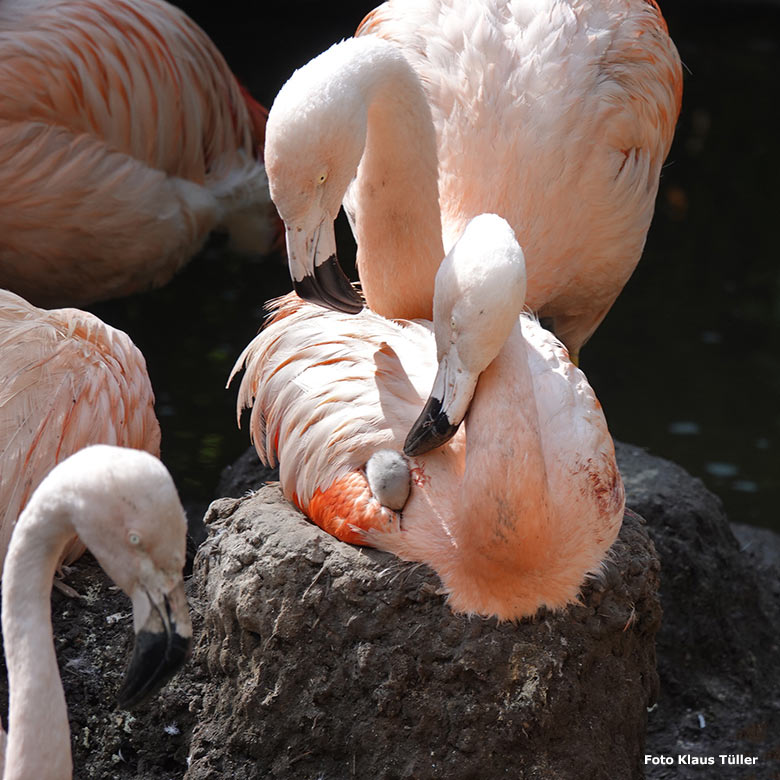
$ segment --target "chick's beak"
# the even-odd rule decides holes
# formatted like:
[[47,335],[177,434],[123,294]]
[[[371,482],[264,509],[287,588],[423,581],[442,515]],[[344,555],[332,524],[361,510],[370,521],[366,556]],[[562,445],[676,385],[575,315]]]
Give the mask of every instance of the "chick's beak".
[[192,635],[192,630],[183,582],[180,578],[178,583],[167,592],[154,593],[141,586],[136,588],[132,596],[136,637],[133,653],[119,695],[119,706],[126,709],[133,707],[158,691],[176,672],[184,663],[189,655]]

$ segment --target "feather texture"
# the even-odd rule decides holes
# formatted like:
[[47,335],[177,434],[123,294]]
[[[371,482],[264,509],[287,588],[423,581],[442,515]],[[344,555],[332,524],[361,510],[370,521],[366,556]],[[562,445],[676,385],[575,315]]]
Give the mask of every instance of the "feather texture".
[[437,369],[430,322],[389,321],[367,310],[355,316],[323,311],[291,294],[272,302],[274,317],[238,358],[229,381],[244,367],[237,405],[239,424],[242,409],[251,407],[250,435],[262,461],[270,465],[280,464],[280,478],[285,495],[305,507],[317,490],[325,490],[349,472],[363,467],[371,454],[381,448],[401,449],[408,429],[425,401]]
[[[484,212],[500,213],[514,228],[528,260],[528,307],[555,320],[555,332],[575,353],[598,326],[638,262],[653,213],[661,167],[668,153],[680,108],[682,85],[680,60],[657,5],[646,0],[512,0],[448,0],[421,3],[416,0],[388,0],[365,18],[356,35],[375,35],[398,45],[418,75],[430,104],[437,140],[444,251],[448,250],[471,217]],[[357,181],[351,200],[367,197]]]
[[[446,445],[410,459],[411,494],[401,513],[382,506],[371,493],[365,473],[366,462],[377,450],[401,448],[428,395],[437,369],[437,352],[431,322],[389,321],[368,310],[353,316],[326,310],[290,295],[275,302],[275,316],[240,355],[230,379],[244,367],[236,411],[251,407],[250,434],[262,462],[279,465],[283,493],[321,527],[346,541],[386,549],[405,559],[426,562],[440,574],[454,609],[511,618],[534,613],[543,603],[556,608],[575,598],[585,572],[597,571],[621,524],[624,496],[611,439],[600,406],[583,373],[570,362],[566,349],[529,314],[522,315],[499,359],[483,375],[464,425]],[[495,540],[514,527],[525,541],[502,553],[506,538]]]
[[[269,113],[267,160],[272,196],[286,225],[291,272],[297,284],[308,274],[317,278],[322,260],[311,252],[324,241],[313,239],[312,229],[331,222],[342,199],[357,241],[357,264],[367,306],[387,317],[430,318],[435,274],[442,257],[474,216],[490,211],[508,220],[524,249],[528,267],[528,307],[553,322],[555,332],[575,357],[611,307],[639,260],[653,212],[661,168],[670,147],[680,105],[682,79],[680,59],[656,3],[637,0],[389,0],[368,15],[353,38],[334,45],[295,73],[281,90]],[[339,309],[339,301],[319,291],[323,303]]]
[[[143,356],[125,333],[109,326],[93,315],[76,309],[40,310],[12,293],[0,290],[0,508],[0,565],[6,553],[14,523],[33,491],[51,469],[64,458],[90,444],[101,443],[146,450],[159,457],[160,431],[153,407],[154,398]],[[78,544],[68,551],[67,558],[72,561],[84,549]]]
[[273,240],[273,221],[262,158],[262,110],[241,88],[212,42],[184,13],[161,0],[68,0],[4,0],[0,8],[0,285],[46,305],[77,304],[125,294],[164,283],[200,248],[211,229],[220,227],[233,232],[241,249],[264,252]]

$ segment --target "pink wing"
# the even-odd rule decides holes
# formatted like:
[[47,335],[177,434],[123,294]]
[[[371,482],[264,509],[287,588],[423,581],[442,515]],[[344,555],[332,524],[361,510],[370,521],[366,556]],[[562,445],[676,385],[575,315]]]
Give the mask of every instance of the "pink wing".
[[[0,565],[6,553],[14,523],[36,486],[56,464],[74,452],[90,444],[104,443],[146,450],[159,457],[160,429],[153,410],[154,398],[143,356],[126,334],[107,325],[91,314],[74,309],[46,311],[38,309],[12,293],[0,291],[0,508]],[[72,560],[84,551],[80,543],[67,552],[67,559]]]
[[597,328],[639,261],[653,212],[661,167],[668,153],[680,107],[682,88],[682,64],[655,0],[590,3],[575,2],[503,3],[492,0],[389,0],[367,15],[355,34],[379,36],[399,46],[419,76],[428,97],[437,134],[440,199],[445,250],[455,240],[471,217],[488,211],[502,215],[514,229],[528,259],[528,307],[553,320],[555,333],[575,355]]
[[158,0],[115,0],[110,3],[86,0],[65,3],[58,0],[35,0],[23,4],[13,3],[0,14],[0,76],[3,86],[2,116],[6,121],[33,122],[64,128],[76,135],[93,135],[150,167],[200,183],[239,151],[254,156],[258,152],[248,108],[239,85],[218,50],[202,30],[179,9]]
[[[437,368],[434,339],[428,323],[387,320],[366,309],[356,315],[337,313],[302,301],[293,293],[275,302],[275,317],[249,344],[237,361],[230,379],[244,367],[245,373],[240,384],[237,412],[251,407],[250,435],[262,461],[272,465],[279,461],[281,486],[286,496],[330,533],[354,542],[348,524],[369,528],[381,508],[375,500],[369,508],[360,508],[370,499],[362,470],[370,455],[382,448],[401,450],[406,433],[424,405]],[[344,518],[349,496],[361,497],[345,525],[337,518]]]
[[0,109],[0,284],[45,304],[78,303],[114,296],[163,283],[199,249],[211,229],[221,226],[236,234],[241,248],[265,252],[273,238],[274,227],[262,157],[263,110],[245,94],[213,43],[183,12],[159,0],[74,1],[34,0],[0,7],[0,88],[4,97]]

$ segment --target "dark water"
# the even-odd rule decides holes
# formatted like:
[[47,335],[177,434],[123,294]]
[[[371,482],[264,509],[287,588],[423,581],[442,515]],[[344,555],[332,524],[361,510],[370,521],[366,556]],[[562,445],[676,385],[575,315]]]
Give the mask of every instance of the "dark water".
[[[687,67],[682,117],[660,188],[656,214],[641,264],[606,320],[582,354],[582,365],[601,399],[614,435],[681,464],[723,498],[731,519],[780,529],[780,296],[780,272],[775,225],[780,219],[778,136],[780,120],[777,68],[780,54],[780,9],[682,2],[665,3],[670,29]],[[235,388],[223,389],[232,363],[259,326],[263,301],[290,288],[286,268],[280,257],[257,261],[232,257],[213,244],[165,289],[92,308],[106,320],[128,331],[147,357],[163,431],[163,456],[186,497],[211,499],[220,469],[247,448],[249,438],[235,426]],[[294,68],[351,31],[370,5],[345,2],[336,18],[332,3],[280,4],[274,23],[262,28],[241,23],[241,4],[184,5],[221,47],[236,73],[266,105]],[[340,240],[347,255],[349,232],[342,230]]]

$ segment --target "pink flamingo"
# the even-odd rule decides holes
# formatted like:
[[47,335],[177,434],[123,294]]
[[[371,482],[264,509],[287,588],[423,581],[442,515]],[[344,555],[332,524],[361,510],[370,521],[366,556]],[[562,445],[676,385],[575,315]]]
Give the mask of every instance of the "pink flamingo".
[[266,111],[238,84],[218,50],[202,30],[180,10],[162,0],[4,0],[0,5],[0,287],[12,289],[38,305],[79,305],[162,285],[200,249],[211,229],[226,229],[237,249],[263,253],[273,240],[276,223],[262,160]]
[[434,322],[389,321],[367,309],[355,316],[319,308],[292,295],[282,299],[273,321],[247,346],[233,370],[247,367],[239,390],[238,411],[251,405],[251,435],[262,461],[273,464],[278,457],[283,493],[317,524],[342,540],[386,549],[405,559],[424,562],[437,571],[454,610],[512,619],[535,613],[541,605],[556,609],[575,599],[586,574],[596,571],[620,528],[625,498],[607,425],[595,395],[560,343],[523,309],[527,282],[523,254],[508,223],[493,214],[473,218],[443,261],[435,279]]
[[[154,412],[154,396],[142,354],[125,333],[107,325],[92,314],[75,309],[41,310],[12,293],[0,290],[0,572],[15,522],[36,487],[58,462],[89,444],[104,443],[145,450],[158,457],[160,450],[160,428]],[[75,536],[64,555],[64,562],[75,560],[85,549]]]
[[186,661],[192,634],[182,575],[185,556],[186,519],[172,480],[164,465],[148,453],[98,444],[80,451],[56,466],[36,490],[15,526],[6,562],[2,596],[2,628],[9,679],[9,732],[7,738],[0,728],[0,776],[5,780],[70,780],[72,773],[70,734],[66,704],[58,670],[52,634],[50,592],[55,568],[76,533],[84,541],[105,571],[132,599],[136,644],[119,698],[120,706],[129,708],[155,692]]
[[367,16],[354,37],[332,47],[293,74],[275,99],[268,118],[265,156],[271,194],[284,222],[289,263],[296,290],[303,297],[346,312],[357,312],[363,304],[339,269],[332,223],[343,200],[357,241],[358,270],[367,306],[386,317],[430,318],[434,278],[439,262],[471,217],[486,211],[504,216],[516,232],[528,259],[527,305],[550,323],[574,358],[601,321],[638,263],[652,215],[662,164],[669,150],[681,100],[681,62],[654,0],[550,0],[510,2],[503,0],[389,0]]

